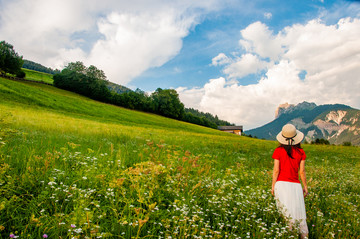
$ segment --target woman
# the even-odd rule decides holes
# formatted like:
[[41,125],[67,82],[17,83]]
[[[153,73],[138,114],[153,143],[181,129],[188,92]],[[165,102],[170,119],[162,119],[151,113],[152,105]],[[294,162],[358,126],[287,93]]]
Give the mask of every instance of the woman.
[[[304,134],[296,129],[294,125],[290,124],[283,125],[283,127],[281,132],[276,137],[280,144],[275,150],[272,157],[274,160],[274,165],[272,187],[271,193],[275,196],[276,202],[278,208],[288,221],[290,229],[298,228],[301,236],[301,238],[307,238],[308,234],[308,228],[306,222],[306,215],[304,199],[308,193],[305,170],[305,160],[306,156],[300,144],[304,137]],[[299,179],[299,174],[304,187],[302,189]]]

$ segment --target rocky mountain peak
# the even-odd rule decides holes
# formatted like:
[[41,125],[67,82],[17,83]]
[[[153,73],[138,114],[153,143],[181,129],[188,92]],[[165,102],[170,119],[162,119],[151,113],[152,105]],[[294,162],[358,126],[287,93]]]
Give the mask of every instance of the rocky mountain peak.
[[247,134],[261,138],[275,140],[277,135],[285,124],[291,123],[305,135],[305,139],[309,142],[322,138],[327,140],[333,144],[342,144],[345,142],[350,142],[354,145],[360,145],[360,110],[354,109],[349,106],[341,104],[329,104],[317,106],[315,103],[303,102],[302,103],[295,105],[287,103],[280,105],[276,110],[276,119],[262,126],[245,132]]
[[276,110],[275,113],[275,119],[279,118],[282,114],[290,113],[294,111],[301,110],[310,110],[314,109],[317,105],[314,103],[310,103],[305,101],[296,105],[287,103],[281,104],[279,106]]
[[287,103],[281,104],[279,105],[275,112],[275,118],[276,120],[279,116],[285,112],[287,112],[285,111],[289,108],[291,108],[295,106],[292,104],[290,104],[286,102]]

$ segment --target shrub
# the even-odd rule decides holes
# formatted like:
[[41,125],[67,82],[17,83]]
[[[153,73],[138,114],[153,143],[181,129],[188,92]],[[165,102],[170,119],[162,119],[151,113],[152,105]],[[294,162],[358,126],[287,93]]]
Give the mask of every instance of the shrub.
[[311,144],[324,145],[330,145],[330,142],[327,140],[322,138],[320,139],[317,138],[316,140],[311,142]]
[[26,74],[25,72],[21,70],[22,71],[18,71],[16,74],[16,77],[21,78],[23,78],[21,79],[25,78]]
[[345,143],[344,141],[342,145],[345,146],[351,146],[352,145],[351,142],[346,141]]

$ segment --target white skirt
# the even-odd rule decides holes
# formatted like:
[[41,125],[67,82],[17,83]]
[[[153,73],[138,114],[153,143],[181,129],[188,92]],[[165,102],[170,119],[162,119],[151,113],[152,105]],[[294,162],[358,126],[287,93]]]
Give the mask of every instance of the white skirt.
[[283,181],[278,181],[275,185],[275,196],[277,207],[280,211],[288,220],[291,228],[295,226],[295,227],[299,229],[300,233],[308,234],[308,229],[306,221],[306,215],[304,199],[303,191],[300,183],[287,182]]

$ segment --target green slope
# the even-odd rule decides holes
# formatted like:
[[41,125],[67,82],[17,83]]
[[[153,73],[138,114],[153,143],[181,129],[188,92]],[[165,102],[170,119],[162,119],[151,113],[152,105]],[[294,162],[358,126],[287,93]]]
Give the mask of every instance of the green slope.
[[49,74],[32,70],[23,68],[22,70],[26,73],[25,79],[29,80],[42,82],[50,84],[53,84],[53,79],[51,74]]
[[95,120],[103,122],[111,122],[121,124],[138,126],[140,125],[144,127],[149,124],[153,128],[176,129],[182,129],[195,132],[211,133],[218,132],[201,127],[173,120],[163,117],[157,115],[144,113],[98,102],[76,94],[56,88],[52,86],[39,84],[30,82],[19,82],[2,79],[0,81],[0,91],[2,98],[2,103],[11,106],[22,106],[26,105],[27,109],[31,108],[38,109],[44,109],[74,117]]
[[[46,235],[50,238],[93,238],[97,237],[108,238],[184,238],[191,237],[226,238],[245,238],[250,235],[255,238],[287,238],[295,234],[287,229],[284,222],[275,209],[275,202],[270,193],[272,163],[271,154],[278,143],[271,141],[259,140],[233,135],[215,130],[170,119],[97,102],[81,96],[46,85],[29,82],[18,82],[0,78],[0,238],[7,238],[10,234],[28,238],[42,238]],[[353,238],[360,233],[357,206],[359,202],[360,186],[352,182],[359,177],[359,147],[325,146],[306,145],[308,185],[311,193],[306,200],[310,238],[326,238],[333,233],[335,238]]]

